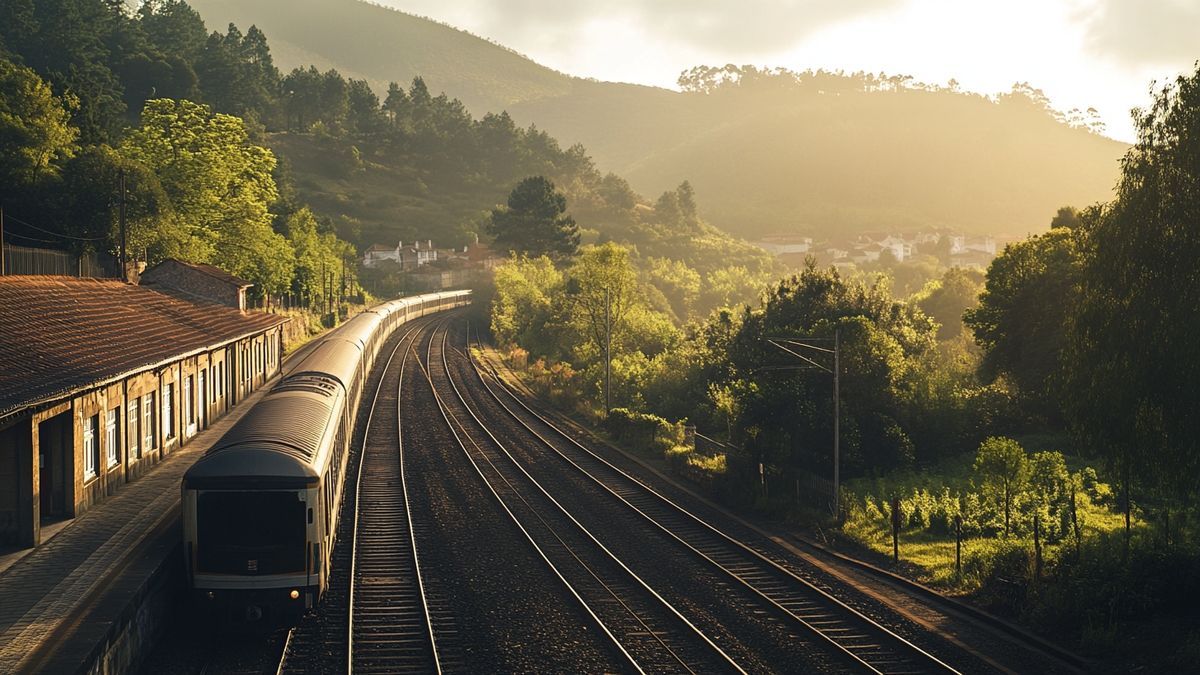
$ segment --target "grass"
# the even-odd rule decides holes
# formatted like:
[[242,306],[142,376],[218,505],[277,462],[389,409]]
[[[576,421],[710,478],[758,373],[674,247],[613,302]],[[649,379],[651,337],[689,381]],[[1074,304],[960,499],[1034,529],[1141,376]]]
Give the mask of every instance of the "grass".
[[[995,571],[996,557],[1023,547],[1032,562],[1034,545],[1030,524],[1032,501],[1013,508],[1014,535],[1007,537],[996,531],[1003,521],[999,510],[980,495],[973,483],[973,453],[966,453],[946,460],[929,470],[900,472],[880,477],[852,481],[847,484],[848,515],[842,529],[845,536],[870,550],[890,558],[893,552],[890,518],[890,498],[900,497],[902,525],[898,536],[899,558],[920,582],[955,592],[968,593],[978,590]],[[1117,532],[1124,528],[1124,515],[1116,510],[1110,486],[1101,482],[1085,482],[1087,486],[1077,492],[1077,515],[1082,539]],[[1043,515],[1043,558],[1047,564],[1077,545],[1071,531],[1065,527],[1061,537],[1050,537]],[[961,551],[962,573],[957,569],[955,539],[952,524],[955,513],[964,516],[964,532]],[[1080,458],[1067,458],[1067,467],[1080,477],[1090,470]],[[1134,527],[1145,528],[1143,520],[1135,518]],[[1030,443],[1035,447],[1054,447],[1050,445]]]

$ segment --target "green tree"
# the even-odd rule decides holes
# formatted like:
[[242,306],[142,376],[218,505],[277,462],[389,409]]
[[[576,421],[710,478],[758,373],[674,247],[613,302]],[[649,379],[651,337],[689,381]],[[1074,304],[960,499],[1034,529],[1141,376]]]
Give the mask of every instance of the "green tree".
[[929,282],[923,290],[914,299],[923,312],[939,323],[938,339],[943,341],[955,338],[964,331],[963,316],[965,312],[978,306],[985,276],[975,269],[964,269],[955,267],[945,272],[940,279]]
[[117,204],[119,196],[120,174],[124,172],[126,187],[127,249],[130,259],[155,263],[167,257],[182,257],[193,247],[186,229],[177,216],[157,176],[145,165],[125,159],[106,144],[86,147],[68,162],[62,172],[61,195],[55,202],[60,221],[68,226],[75,236],[89,239],[104,238],[106,245],[97,248],[116,254],[120,249],[120,234]]
[[542,176],[534,176],[522,180],[510,193],[505,207],[492,209],[489,230],[495,236],[497,245],[506,250],[536,256],[546,255],[559,258],[569,258],[576,253],[579,243],[579,231],[574,219],[566,213],[566,200],[564,195],[556,190],[553,182]]
[[1193,423],[1200,401],[1200,286],[1195,281],[1195,262],[1200,254],[1200,228],[1196,227],[1200,204],[1200,62],[1193,73],[1179,77],[1156,92],[1150,106],[1134,113],[1139,138],[1124,158],[1115,202],[1084,213],[1085,233],[1082,296],[1077,317],[1073,352],[1071,417],[1084,442],[1103,451],[1121,478],[1128,533],[1132,484],[1140,484],[1160,498],[1194,501],[1197,490],[1195,477],[1200,471],[1200,438]]
[[[724,347],[730,370],[723,378],[753,380],[760,386],[744,400],[743,425],[761,431],[748,442],[760,462],[824,471],[832,462],[833,382],[827,373],[778,370],[782,366],[795,366],[797,361],[767,341],[780,336],[810,336],[819,339],[818,345],[827,348],[837,330],[841,343],[841,459],[847,474],[907,465],[915,459],[913,445],[901,423],[916,361],[934,346],[934,323],[916,308],[894,301],[885,282],[846,281],[834,270],[819,270],[812,261],[801,273],[784,280],[770,290],[761,309],[747,311],[735,339]],[[823,360],[826,368],[833,366],[828,353],[814,352],[808,356]]]
[[1029,477],[1028,459],[1024,450],[1015,440],[1003,437],[989,437],[979,446],[973,466],[978,487],[983,491],[986,497],[996,499],[1002,507],[1004,519],[1004,536],[1009,536],[1012,507],[1015,497],[1024,490]]
[[668,258],[650,258],[648,274],[650,282],[666,296],[676,317],[684,321],[691,316],[700,294],[701,282],[700,274],[681,261]]
[[1070,319],[1079,299],[1080,263],[1079,232],[1066,228],[1058,228],[1010,245],[989,265],[985,286],[977,307],[964,312],[964,322],[974,333],[975,340],[983,350],[982,375],[988,382],[1003,374],[1008,375],[1018,386],[1031,409],[1042,411],[1055,419],[1061,410],[1064,349],[1068,345]]
[[555,300],[562,297],[564,277],[548,257],[529,258],[524,256],[515,256],[495,270],[495,292],[491,305],[491,332],[499,343],[505,345],[517,344],[541,356],[558,354],[559,350],[554,342]]
[[76,101],[69,95],[62,98],[54,96],[49,85],[28,68],[17,65],[5,59],[0,59],[0,176],[9,184],[34,184],[42,177],[55,173],[62,162],[76,153],[79,131],[70,124],[70,112]]
[[629,249],[612,242],[584,247],[578,258],[568,271],[568,276],[572,301],[572,323],[579,327],[581,333],[586,340],[587,353],[592,359],[601,358],[604,352],[607,322],[612,343],[619,348],[629,333],[627,317],[638,302],[638,289],[637,276],[631,262]]
[[157,99],[147,102],[140,126],[130,132],[120,149],[123,156],[149,167],[158,177],[178,217],[186,224],[195,247],[183,253],[184,259],[214,263],[255,283],[257,293],[278,293],[286,291],[291,281],[290,248],[284,238],[273,230],[269,207],[278,197],[272,173],[276,163],[271,151],[250,142],[242,119],[212,112],[207,106],[184,100]]

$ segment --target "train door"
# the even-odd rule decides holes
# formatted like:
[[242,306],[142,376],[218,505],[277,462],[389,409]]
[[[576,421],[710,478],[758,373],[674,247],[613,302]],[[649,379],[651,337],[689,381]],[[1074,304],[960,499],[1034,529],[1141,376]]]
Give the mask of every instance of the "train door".
[[40,423],[38,429],[39,461],[39,486],[41,517],[43,521],[60,519],[73,516],[74,460],[74,452],[72,414],[68,411]]

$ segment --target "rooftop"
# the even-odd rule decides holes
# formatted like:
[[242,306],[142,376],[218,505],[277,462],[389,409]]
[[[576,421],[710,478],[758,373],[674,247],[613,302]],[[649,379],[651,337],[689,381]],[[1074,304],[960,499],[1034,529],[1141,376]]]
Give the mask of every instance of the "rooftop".
[[234,275],[218,267],[203,263],[191,263],[176,259],[171,259],[163,262],[170,262],[201,272],[218,280],[240,288],[247,288],[253,286],[252,283]]
[[50,276],[0,276],[0,377],[0,419],[26,406],[48,401],[78,389],[99,385],[126,373],[132,373],[193,352],[213,347],[283,323],[286,318],[259,312],[246,312],[216,304],[186,301],[148,288],[113,280]]

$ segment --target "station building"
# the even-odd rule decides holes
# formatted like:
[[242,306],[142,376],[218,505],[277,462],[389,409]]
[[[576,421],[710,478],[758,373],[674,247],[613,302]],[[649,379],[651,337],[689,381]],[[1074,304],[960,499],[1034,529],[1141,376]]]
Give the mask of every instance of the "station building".
[[245,291],[250,284],[212,266],[167,261],[145,272],[139,285],[121,281],[54,276],[0,276],[0,547],[39,545],[44,525],[76,517],[140,476],[279,372],[285,316],[245,311]]

